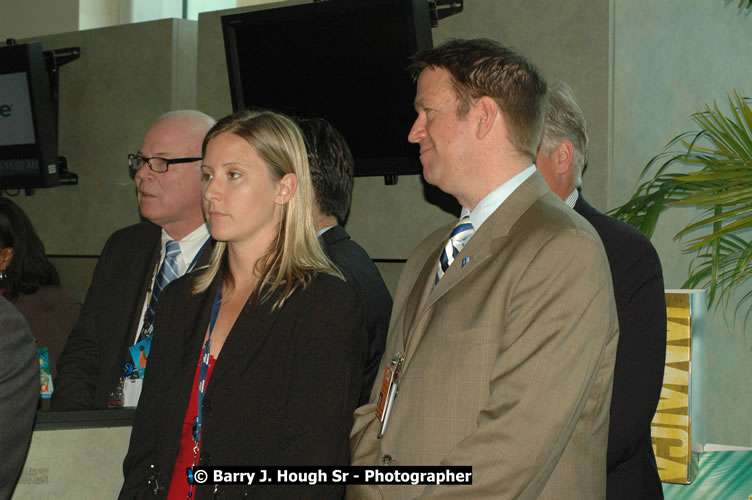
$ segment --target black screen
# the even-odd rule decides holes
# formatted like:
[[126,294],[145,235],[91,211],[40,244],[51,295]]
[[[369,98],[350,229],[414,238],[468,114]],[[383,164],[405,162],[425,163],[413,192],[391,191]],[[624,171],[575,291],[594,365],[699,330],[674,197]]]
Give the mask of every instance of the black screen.
[[39,43],[0,47],[0,189],[46,187],[57,185],[59,181],[57,167],[57,125],[53,111],[49,80],[43,52]]
[[324,117],[343,133],[356,159],[356,175],[386,175],[420,172],[417,146],[407,143],[407,135],[415,117],[413,106],[415,86],[406,70],[409,57],[419,50],[431,47],[430,19],[426,0],[332,0],[323,2],[223,16],[223,25],[234,110],[250,108],[269,108],[302,118]]

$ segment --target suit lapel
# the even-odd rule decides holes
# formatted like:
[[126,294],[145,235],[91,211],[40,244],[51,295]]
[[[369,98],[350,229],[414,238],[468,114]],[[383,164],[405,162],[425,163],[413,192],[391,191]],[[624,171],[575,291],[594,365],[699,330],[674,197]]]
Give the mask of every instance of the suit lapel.
[[138,334],[137,329],[140,322],[143,316],[143,309],[147,294],[147,290],[150,286],[156,272],[156,267],[159,261],[161,249],[161,231],[157,226],[153,226],[152,240],[154,240],[152,244],[143,246],[143,252],[142,256],[132,255],[132,262],[145,262],[146,266],[141,269],[130,269],[134,276],[139,275],[143,277],[137,292],[130,317],[130,321],[127,330],[128,334],[123,339],[123,343],[120,351],[125,353],[122,362],[130,358],[128,349],[134,342]]
[[[421,323],[428,319],[433,309],[434,304],[482,265],[490,256],[491,241],[485,233],[485,223],[463,249],[436,286],[434,284],[439,255],[445,243],[441,244],[434,253],[436,258],[429,258],[423,267],[409,297],[405,312],[404,349],[406,360],[411,358],[422,337],[426,333],[424,328],[420,327]],[[449,239],[449,232],[445,237]]]
[[[280,308],[272,311],[271,306],[278,297],[272,296],[262,304],[255,306],[248,304],[242,309],[230,331],[215,366],[211,380],[228,377],[232,379],[238,380],[248,364],[252,362],[262,348],[268,337],[274,330],[275,325],[280,313]],[[295,298],[296,292],[288,299],[283,308],[288,306]]]
[[[412,289],[408,297],[405,309],[403,329],[404,335],[404,342],[403,347],[406,352],[409,343],[413,328],[418,318],[418,309],[425,297],[427,287],[432,286],[436,270],[438,259],[438,255],[435,259],[430,257],[426,259],[415,281]],[[433,252],[429,255],[438,254],[438,252]],[[425,309],[421,307],[421,310]]]
[[531,205],[550,189],[537,171],[524,182],[496,209],[476,232],[436,286],[431,292],[426,292],[426,287],[432,286],[440,252],[449,237],[451,226],[446,232],[443,239],[433,251],[434,259],[429,258],[422,268],[408,299],[404,321],[404,344],[407,360],[415,350],[426,330],[420,326],[424,317],[430,313],[435,303],[477,270],[482,268],[483,263],[490,257],[497,254],[503,247],[509,231]]
[[201,268],[210,264],[211,256],[217,241],[210,237],[206,244],[202,247],[201,254],[199,255],[195,265],[192,270],[197,270]]

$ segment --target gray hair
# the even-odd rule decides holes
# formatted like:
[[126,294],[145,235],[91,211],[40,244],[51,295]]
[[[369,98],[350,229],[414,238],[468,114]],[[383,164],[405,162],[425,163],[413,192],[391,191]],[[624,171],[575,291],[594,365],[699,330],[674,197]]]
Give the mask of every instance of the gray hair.
[[540,148],[544,155],[549,156],[562,140],[567,140],[572,143],[574,152],[573,157],[573,162],[576,186],[581,186],[583,169],[587,161],[587,157],[589,141],[587,130],[587,124],[582,111],[575,99],[573,91],[569,85],[560,81],[549,87],[548,100],[543,136]]

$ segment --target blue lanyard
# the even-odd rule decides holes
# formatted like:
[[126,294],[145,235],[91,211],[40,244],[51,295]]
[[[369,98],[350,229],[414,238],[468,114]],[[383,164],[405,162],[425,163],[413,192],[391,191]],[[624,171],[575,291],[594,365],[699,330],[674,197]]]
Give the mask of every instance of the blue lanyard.
[[202,405],[206,389],[206,380],[209,366],[210,356],[210,342],[212,333],[219,311],[222,297],[221,286],[218,289],[212,306],[207,340],[203,348],[202,352],[198,386],[197,391],[197,414],[194,426],[193,434],[194,444],[194,466],[197,456],[199,443],[201,438],[202,416]]

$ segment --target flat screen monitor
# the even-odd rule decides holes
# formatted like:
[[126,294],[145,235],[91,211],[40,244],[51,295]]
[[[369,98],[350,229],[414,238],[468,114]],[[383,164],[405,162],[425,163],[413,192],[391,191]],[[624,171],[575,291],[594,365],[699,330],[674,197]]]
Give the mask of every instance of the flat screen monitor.
[[43,51],[40,42],[0,47],[0,189],[51,187],[59,184],[57,164],[57,126],[50,90],[50,84]]
[[406,69],[411,55],[432,46],[430,14],[427,0],[329,0],[329,1],[268,9],[223,16],[222,21],[233,107],[235,111],[251,108],[272,109],[302,118],[323,117],[343,133],[355,157],[355,175],[394,175],[419,173],[418,147],[407,142],[407,136],[415,117],[414,105],[415,85]]

